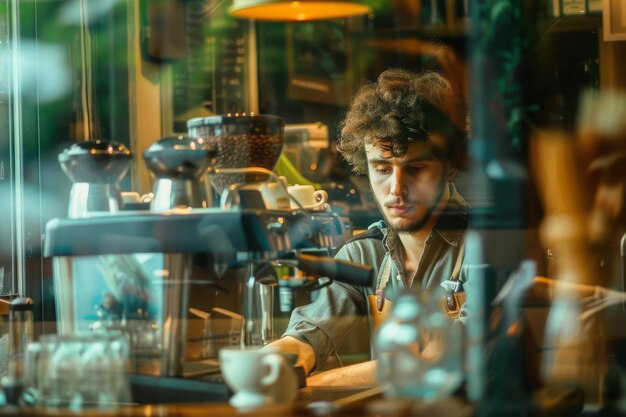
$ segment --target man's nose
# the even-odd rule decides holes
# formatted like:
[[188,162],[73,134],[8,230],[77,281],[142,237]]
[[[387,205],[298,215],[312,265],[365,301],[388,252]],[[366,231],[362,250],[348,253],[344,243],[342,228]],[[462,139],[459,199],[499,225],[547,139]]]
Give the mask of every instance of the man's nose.
[[407,193],[407,187],[406,180],[407,180],[406,176],[401,169],[394,169],[392,177],[391,190],[391,194],[397,196],[401,196]]

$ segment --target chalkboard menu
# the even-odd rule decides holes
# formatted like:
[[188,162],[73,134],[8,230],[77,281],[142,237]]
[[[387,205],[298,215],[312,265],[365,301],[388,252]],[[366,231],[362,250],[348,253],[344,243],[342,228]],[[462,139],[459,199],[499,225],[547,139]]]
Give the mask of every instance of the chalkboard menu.
[[247,111],[246,65],[247,39],[247,25],[245,21],[234,19],[228,16],[222,2],[213,0],[184,1],[184,26],[185,48],[184,55],[172,65],[173,100],[173,131],[186,132],[186,120],[200,116]]

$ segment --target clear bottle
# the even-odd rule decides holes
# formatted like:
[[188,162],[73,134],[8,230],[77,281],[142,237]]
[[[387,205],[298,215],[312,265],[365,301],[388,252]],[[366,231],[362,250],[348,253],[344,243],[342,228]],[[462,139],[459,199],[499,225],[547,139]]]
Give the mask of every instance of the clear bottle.
[[461,384],[463,377],[462,360],[463,342],[461,325],[450,320],[443,311],[441,302],[443,293],[439,291],[412,291],[402,294],[396,299],[390,315],[380,327],[375,335],[374,348],[377,361],[377,378],[379,385],[384,386],[387,397],[396,398],[418,398],[427,402],[434,401],[449,397]]
[[2,380],[2,386],[8,403],[17,404],[19,398],[24,384],[24,362],[27,345],[33,341],[33,300],[25,296],[12,300],[10,306],[8,361],[8,371],[6,376]]

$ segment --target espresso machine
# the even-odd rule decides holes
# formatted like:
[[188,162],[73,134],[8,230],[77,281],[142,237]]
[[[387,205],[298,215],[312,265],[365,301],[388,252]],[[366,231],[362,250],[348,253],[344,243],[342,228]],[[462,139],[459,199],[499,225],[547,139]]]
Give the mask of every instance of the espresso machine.
[[[224,401],[229,395],[227,388],[220,380],[217,353],[222,346],[264,344],[275,338],[272,326],[273,288],[276,283],[275,265],[288,265],[302,270],[313,276],[331,278],[358,285],[372,285],[372,268],[313,254],[330,254],[344,242],[349,230],[345,221],[330,210],[310,212],[301,207],[267,208],[260,191],[269,183],[281,182],[271,170],[278,157],[282,132],[282,121],[277,117],[247,116],[241,119],[225,116],[202,122],[211,124],[212,131],[198,140],[217,152],[206,152],[211,161],[207,166],[207,177],[221,195],[240,196],[218,206],[143,210],[124,210],[112,213],[99,212],[78,218],[55,218],[47,224],[43,255],[52,257],[58,333],[66,335],[83,332],[122,332],[130,342],[133,364],[131,380],[135,402]],[[229,149],[229,140],[246,141],[245,129],[250,129],[249,137],[263,137],[264,151],[271,144],[277,148],[273,162],[222,157]],[[235,300],[231,308],[224,308],[218,301],[229,296]],[[190,302],[206,292],[203,307]],[[213,322],[218,316],[228,324],[216,327]],[[267,158],[267,152],[256,152],[257,158]],[[190,128],[190,136],[196,140],[200,137]]]

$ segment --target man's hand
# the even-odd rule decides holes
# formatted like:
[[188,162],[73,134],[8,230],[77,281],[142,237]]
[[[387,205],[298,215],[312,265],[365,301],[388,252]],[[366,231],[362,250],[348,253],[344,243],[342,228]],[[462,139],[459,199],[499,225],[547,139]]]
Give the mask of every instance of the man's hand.
[[[347,386],[351,385],[358,386],[375,385],[375,381],[376,361],[369,361],[361,363],[318,373],[308,378],[307,379],[307,386]],[[283,353],[289,353],[299,355],[295,366],[302,366],[307,376],[316,363],[315,353],[310,345],[295,338],[290,336],[286,336],[267,345],[267,346],[278,350]]]
[[369,361],[361,363],[331,370],[319,373],[307,378],[307,386],[362,386],[375,385],[376,381],[375,375],[376,371],[376,361]]
[[303,367],[306,376],[314,368],[316,361],[314,350],[309,344],[301,341],[291,336],[286,336],[267,345],[267,347],[275,348],[276,349],[283,353],[293,354],[297,354],[298,359],[297,360],[295,366],[299,366]]
[[[371,386],[376,385],[376,370],[377,362],[374,360],[356,364],[318,373],[308,378],[307,379],[307,386]],[[443,353],[443,347],[440,341],[429,341],[426,345],[422,352],[413,352],[417,356],[421,356],[427,360],[438,360]]]

